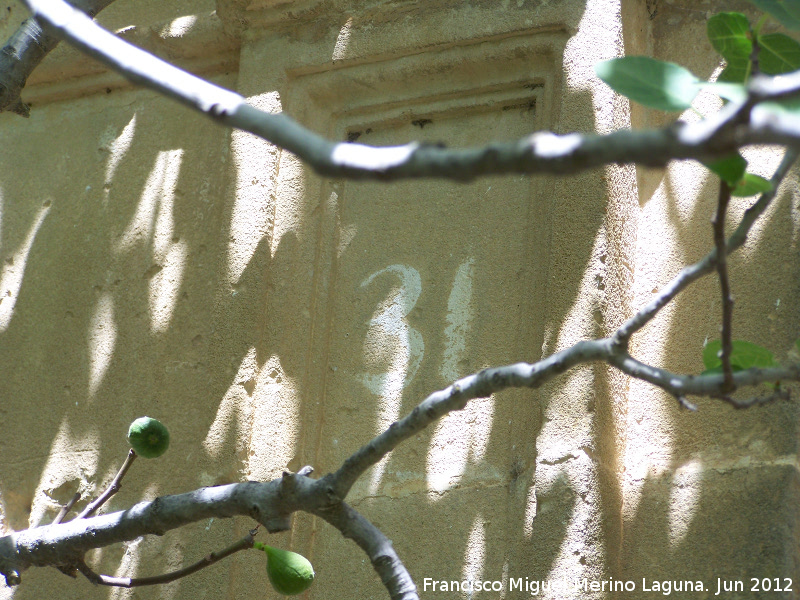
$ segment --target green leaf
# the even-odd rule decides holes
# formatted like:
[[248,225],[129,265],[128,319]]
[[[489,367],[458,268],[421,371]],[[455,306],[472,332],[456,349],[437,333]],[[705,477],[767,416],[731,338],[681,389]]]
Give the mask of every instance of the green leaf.
[[772,184],[767,180],[757,175],[749,173],[745,173],[743,177],[737,184],[735,188],[731,191],[731,195],[737,197],[746,197],[764,193],[772,190]]
[[[778,366],[772,353],[765,348],[749,342],[735,339],[732,343],[732,350],[730,358],[732,370],[736,371],[756,367],[764,368]],[[704,365],[708,371],[718,372],[716,370],[723,363],[718,355],[721,349],[721,340],[713,340],[704,347],[702,355]]]
[[796,30],[800,30],[800,4],[795,0],[748,0],[761,10],[770,14],[783,25],[789,29]]
[[742,83],[731,83],[718,81],[716,82],[710,82],[702,84],[701,88],[709,91],[719,96],[724,99],[735,102],[744,102],[747,98],[747,89]]
[[630,56],[604,61],[594,66],[596,75],[617,92],[636,102],[648,107],[666,111],[680,111],[688,109],[699,91],[702,82],[690,72],[679,65],[642,56]]
[[734,187],[743,179],[747,165],[747,161],[738,153],[716,161],[708,163],[702,163],[708,168],[731,186]]
[[[700,374],[703,375],[723,374],[723,368],[721,366],[710,369],[705,370]],[[737,369],[733,369],[731,370],[735,370]]]
[[798,351],[800,351],[800,339],[797,339],[795,342],[796,348],[797,346]]
[[765,34],[758,37],[759,51],[759,66],[761,71],[768,75],[776,75],[794,71],[800,68],[800,43],[782,33]]
[[721,340],[717,340],[713,340],[707,343],[703,348],[702,357],[703,363],[707,370],[714,369],[722,364],[718,354],[721,349]]
[[739,368],[744,369],[755,367],[759,367],[763,368],[779,366],[771,352],[765,348],[746,341],[736,340],[732,342],[731,362],[736,364]]
[[746,16],[740,13],[730,12],[724,12],[713,16],[707,21],[707,32],[709,40],[714,48],[718,52],[729,62],[739,59],[749,60],[752,50],[752,42],[748,35],[750,31],[750,24]]
[[717,79],[718,82],[734,83],[739,84],[744,84],[747,80],[751,71],[750,60],[737,59],[727,61],[727,65],[720,74]]

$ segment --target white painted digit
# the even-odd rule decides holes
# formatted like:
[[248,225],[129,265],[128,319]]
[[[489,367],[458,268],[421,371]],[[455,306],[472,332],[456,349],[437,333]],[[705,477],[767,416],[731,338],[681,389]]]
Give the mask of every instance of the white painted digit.
[[[384,431],[399,415],[403,388],[413,380],[424,355],[424,345],[422,335],[407,322],[406,317],[414,307],[421,293],[421,280],[418,270],[398,264],[389,266],[371,275],[362,282],[360,287],[365,288],[382,275],[392,275],[399,279],[400,285],[392,290],[382,302],[370,320],[363,348],[367,363],[386,368],[382,373],[364,373],[359,376],[360,382],[378,397],[378,409],[376,432]],[[374,467],[371,477],[370,494],[377,493],[386,465],[386,457]]]
[[[360,284],[362,288],[369,286],[375,279],[385,274],[394,274],[400,281],[400,286],[392,291],[380,305],[378,310],[372,315],[364,345],[365,353],[374,354],[376,348],[389,348],[390,354],[387,371],[377,374],[362,374],[359,380],[372,392],[384,399],[395,398],[399,401],[399,395],[402,389],[412,381],[421,363],[424,353],[424,344],[421,333],[410,326],[406,318],[415,305],[421,293],[421,278],[418,271],[414,268],[399,264],[389,266],[371,275]],[[387,425],[398,417],[395,413],[386,424]]]

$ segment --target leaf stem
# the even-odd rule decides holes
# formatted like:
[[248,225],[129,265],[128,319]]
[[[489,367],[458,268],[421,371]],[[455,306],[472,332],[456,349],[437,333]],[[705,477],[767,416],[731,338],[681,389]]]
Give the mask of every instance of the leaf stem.
[[93,583],[100,585],[129,588],[134,587],[167,583],[194,573],[221,560],[234,553],[254,546],[253,538],[257,529],[253,529],[244,537],[230,546],[218,552],[213,552],[190,566],[168,573],[149,577],[135,578],[113,577],[96,573],[82,561],[76,564],[77,569]]

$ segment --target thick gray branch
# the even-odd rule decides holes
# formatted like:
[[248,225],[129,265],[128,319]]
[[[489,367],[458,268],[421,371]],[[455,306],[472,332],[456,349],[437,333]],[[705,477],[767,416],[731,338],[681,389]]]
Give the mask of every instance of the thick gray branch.
[[[575,366],[591,362],[604,361],[633,377],[647,381],[665,390],[680,399],[687,395],[718,397],[739,407],[737,402],[726,395],[723,375],[680,375],[641,362],[631,357],[627,350],[610,338],[581,342],[534,364],[522,363],[487,369],[459,380],[449,387],[430,395],[404,418],[393,423],[389,428],[351,455],[337,472],[324,478],[339,497],[344,498],[357,479],[370,467],[378,462],[401,443],[449,412],[463,409],[469,400],[488,396],[503,389],[526,387],[535,388]],[[753,368],[732,374],[735,387],[753,386],[763,382],[800,381],[800,365],[791,365],[784,368]]]
[[[534,364],[520,363],[481,371],[429,396],[406,417],[395,423],[351,456],[337,472],[316,480],[300,475],[287,474],[281,479],[266,483],[251,482],[201,489],[186,494],[162,497],[117,513],[25,530],[0,538],[0,570],[9,585],[19,584],[21,572],[31,566],[73,567],[81,562],[86,551],[146,535],[158,535],[198,520],[248,515],[264,525],[271,532],[288,529],[289,515],[296,510],[303,510],[324,518],[365,550],[394,600],[414,600],[417,596],[413,582],[385,536],[342,501],[352,484],[366,470],[406,439],[449,412],[462,409],[468,401],[511,387],[535,387],[579,364],[604,360],[630,375],[650,382],[681,398],[686,395],[721,396],[723,375],[688,376],[675,374],[636,361],[619,345],[608,339],[584,341]],[[755,385],[762,382],[800,381],[800,364],[784,368],[749,369],[733,375],[736,386]]]
[[320,516],[340,531],[344,537],[349,538],[356,542],[368,556],[374,569],[389,592],[392,600],[418,600],[418,595],[413,580],[395,551],[391,542],[385,535],[363,516],[345,503],[338,503],[329,508],[315,513]]
[[495,392],[512,387],[537,387],[556,376],[579,364],[603,359],[609,355],[608,344],[603,340],[580,342],[568,349],[555,354],[534,364],[520,363],[503,367],[487,369],[459,380],[444,390],[434,392],[402,419],[391,424],[389,428],[350,456],[336,473],[330,476],[338,496],[344,498],[357,479],[370,467],[378,462],[403,441],[414,435],[447,413],[464,408],[469,400],[488,396]]
[[[32,17],[25,20],[14,33],[0,52],[0,112],[9,110],[26,117],[29,116],[29,107],[21,101],[20,95],[29,76],[45,57],[61,41],[60,37],[43,30],[37,21]],[[88,15],[94,16],[115,0],[72,0],[71,4]]]
[[168,96],[226,125],[250,132],[292,152],[323,176],[387,180],[421,177],[442,177],[460,180],[470,180],[482,175],[518,173],[573,173],[611,163],[634,163],[661,167],[671,160],[683,158],[709,159],[726,155],[741,146],[758,143],[778,143],[800,146],[800,119],[779,116],[767,111],[756,112],[748,125],[747,113],[754,102],[800,93],[800,79],[757,80],[755,95],[742,105],[730,105],[713,118],[694,124],[680,123],[661,130],[633,132],[621,131],[605,135],[536,133],[515,142],[490,144],[484,147],[455,150],[414,143],[401,146],[379,148],[358,144],[332,142],[314,133],[282,114],[265,113],[247,104],[241,96],[190,74],[114,36],[62,0],[23,0],[36,18],[72,44],[114,69],[133,82]]
[[266,483],[250,482],[200,489],[189,493],[162,497],[150,502],[142,502],[127,510],[86,519],[76,519],[69,522],[29,529],[13,533],[0,539],[0,571],[8,578],[10,574],[19,573],[31,566],[57,566],[72,565],[83,557],[86,551],[150,534],[161,535],[168,531],[199,520],[214,517],[231,517],[237,515],[248,515],[260,522],[271,532],[288,529],[288,515],[280,494],[280,481]]

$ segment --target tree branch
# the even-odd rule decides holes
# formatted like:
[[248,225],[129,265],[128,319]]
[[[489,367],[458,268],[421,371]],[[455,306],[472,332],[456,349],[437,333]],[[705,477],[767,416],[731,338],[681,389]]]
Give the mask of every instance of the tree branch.
[[76,564],[76,568],[88,579],[94,584],[128,588],[142,586],[164,584],[192,574],[221,560],[239,551],[253,547],[256,529],[249,532],[246,536],[230,546],[218,552],[213,552],[207,555],[202,559],[191,565],[175,571],[155,576],[136,578],[114,577],[95,573],[82,559]]
[[[29,106],[22,102],[20,95],[29,76],[49,52],[56,47],[61,40],[59,36],[43,30],[34,17],[25,20],[12,35],[7,43],[0,51],[0,112],[9,110],[25,117],[29,116]],[[115,0],[72,0],[71,4],[88,15],[94,16]]]
[[53,520],[52,524],[57,524],[61,522],[69,512],[77,501],[81,498],[81,493],[76,492],[70,500],[62,507],[57,515]]
[[[150,534],[161,535],[168,531],[202,519],[248,515],[264,525],[270,533],[288,529],[290,513],[302,510],[322,517],[360,545],[368,554],[373,565],[394,599],[412,600],[416,598],[413,583],[386,537],[342,501],[352,485],[360,475],[403,441],[448,412],[462,409],[470,399],[482,397],[510,387],[536,387],[579,364],[603,360],[632,376],[648,381],[681,398],[688,394],[717,397],[722,395],[723,375],[678,375],[637,361],[609,338],[599,340],[584,341],[534,364],[521,363],[485,370],[462,379],[445,389],[429,396],[406,417],[397,422],[352,455],[337,472],[316,480],[297,474],[284,473],[283,478],[266,483],[250,482],[201,489],[185,494],[161,497],[151,502],[142,502],[124,511],[16,532],[0,538],[0,571],[6,578],[7,585],[18,585],[22,571],[31,566],[75,567],[80,564],[86,551]],[[769,381],[800,381],[800,364],[782,368],[753,368],[733,373],[737,387]]]
[[130,467],[133,463],[137,456],[136,452],[130,448],[126,459],[115,477],[107,489],[94,501],[87,505],[77,518],[79,519],[88,517],[92,515],[111,497],[121,489],[121,482]]
[[13,584],[14,578],[30,566],[71,566],[76,564],[89,549],[97,548],[151,534],[162,535],[167,531],[200,520],[213,517],[223,518],[238,515],[248,515],[264,525],[271,532],[286,530],[289,526],[288,516],[295,509],[285,507],[281,497],[280,480],[268,483],[250,482],[200,489],[184,494],[160,497],[151,502],[143,502],[123,511],[15,532],[0,538],[0,573],[6,576],[8,586]]
[[732,329],[733,299],[731,294],[727,266],[727,256],[725,236],[725,220],[728,206],[731,196],[731,189],[726,181],[720,180],[717,208],[712,220],[713,230],[713,236],[716,252],[716,269],[718,274],[721,291],[722,309],[721,340],[721,351],[720,356],[722,364],[724,380],[721,390],[726,395],[735,389],[730,358],[732,350]]
[[319,516],[338,529],[344,537],[351,539],[357,543],[368,556],[374,569],[389,592],[391,600],[418,600],[418,594],[413,580],[394,549],[390,540],[376,527],[364,517],[347,504],[343,502],[315,512]]
[[[652,302],[629,320],[610,338],[584,341],[533,364],[521,363],[483,370],[430,395],[412,411],[354,453],[336,472],[314,481],[303,474],[285,473],[281,479],[265,483],[251,482],[208,488],[140,503],[124,511],[16,532],[0,538],[0,570],[9,585],[19,584],[21,572],[32,566],[78,567],[91,580],[106,585],[132,585],[135,580],[97,575],[82,562],[87,550],[148,535],[158,535],[201,519],[249,515],[272,532],[288,529],[290,513],[301,509],[324,519],[358,544],[366,553],[394,600],[417,600],[416,586],[385,535],[343,501],[358,478],[397,446],[450,411],[463,409],[467,402],[511,387],[536,387],[578,365],[602,361],[631,376],[645,380],[673,394],[683,406],[694,408],[687,395],[716,397],[739,406],[756,404],[760,399],[737,402],[727,396],[728,387],[780,381],[800,381],[800,365],[712,375],[679,375],[638,361],[626,351],[630,337],[691,282],[708,273],[745,240],[748,230],[776,193],[763,195],[747,213],[727,245],[724,240],[702,261],[686,269]],[[62,37],[137,83],[158,91],[226,125],[249,131],[295,154],[320,174],[336,177],[383,179],[434,177],[469,180],[482,175],[516,173],[573,173],[612,163],[635,163],[659,167],[676,158],[709,159],[724,156],[741,146],[756,143],[782,143],[800,148],[800,119],[780,116],[757,104],[766,100],[800,94],[800,72],[774,79],[754,78],[747,101],[728,105],[715,116],[695,124],[679,123],[659,131],[620,131],[606,135],[535,133],[516,142],[459,150],[419,144],[381,148],[328,141],[282,114],[268,114],[248,105],[240,95],[197,78],[115,37],[61,0],[24,0],[35,16]],[[776,187],[798,155],[790,150],[773,178]],[[780,390],[762,401],[780,396]],[[225,551],[245,543],[241,540]]]
[[[713,271],[716,261],[717,249],[715,248],[695,264],[685,267],[653,300],[624,323],[612,336],[613,343],[626,348],[632,335],[643,327],[665,306],[692,283]],[[758,218],[764,212],[776,195],[781,183],[797,160],[800,153],[793,149],[788,149],[770,181],[772,190],[761,195],[755,204],[746,211],[736,229],[725,245],[727,255],[743,246],[752,226]]]
[[740,104],[731,103],[715,116],[695,124],[678,123],[665,129],[635,132],[626,130],[603,135],[536,133],[511,143],[493,143],[483,147],[454,150],[417,143],[391,147],[373,147],[360,144],[332,142],[312,132],[283,114],[269,114],[248,105],[243,97],[188,73],[116,37],[62,0],[23,0],[35,17],[67,41],[120,73],[134,83],[157,91],[223,124],[250,132],[295,154],[321,175],[344,178],[393,180],[405,178],[438,177],[467,181],[484,175],[545,173],[558,174],[573,173],[612,163],[633,163],[661,167],[673,159],[690,158],[707,160],[722,157],[743,146],[751,144],[776,143],[800,146],[800,118],[784,117],[756,106],[748,120],[744,114],[757,102],[800,94],[800,72],[775,79],[756,78],[747,101]]

